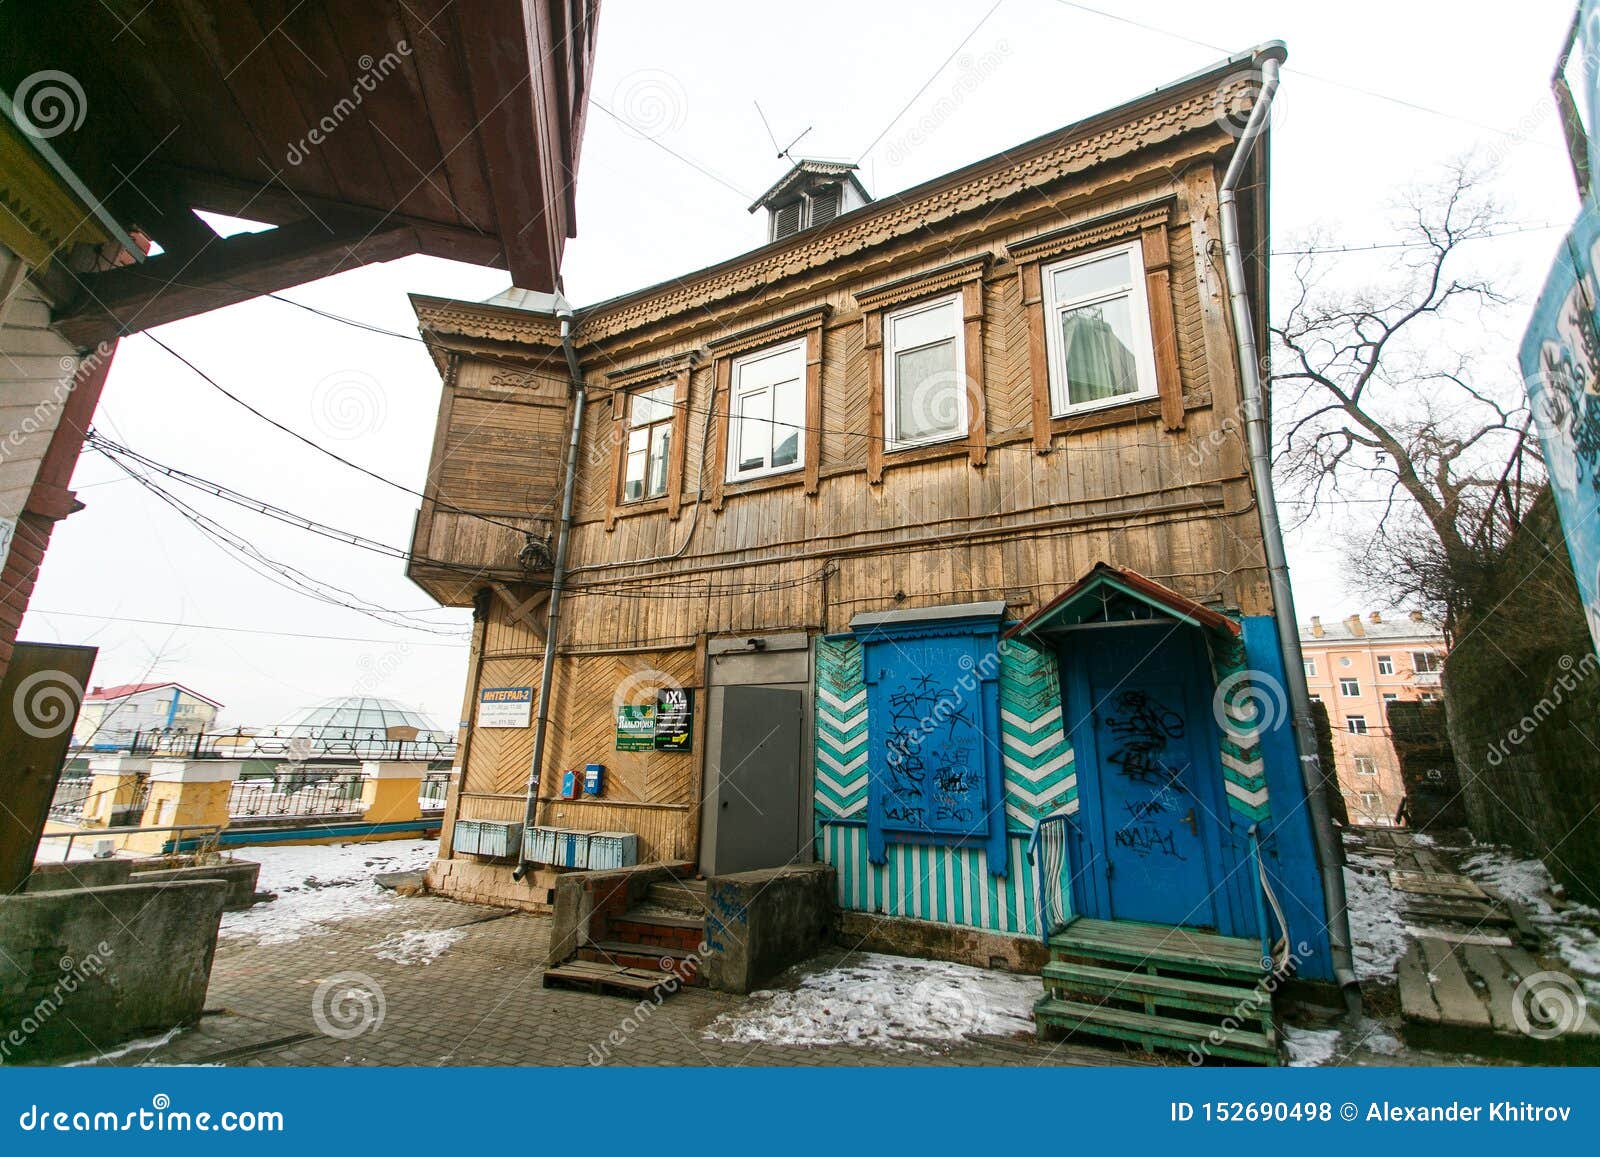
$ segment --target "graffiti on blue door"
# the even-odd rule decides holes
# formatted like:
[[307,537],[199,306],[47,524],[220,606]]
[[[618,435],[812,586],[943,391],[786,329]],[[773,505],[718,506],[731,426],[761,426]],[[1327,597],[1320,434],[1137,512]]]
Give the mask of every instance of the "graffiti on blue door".
[[968,620],[930,624],[878,624],[856,633],[862,644],[863,673],[868,693],[869,770],[867,819],[869,860],[884,864],[889,842],[956,845],[976,844],[987,848],[990,872],[1004,875],[1007,869],[1004,798],[1001,781],[999,709],[999,612]]

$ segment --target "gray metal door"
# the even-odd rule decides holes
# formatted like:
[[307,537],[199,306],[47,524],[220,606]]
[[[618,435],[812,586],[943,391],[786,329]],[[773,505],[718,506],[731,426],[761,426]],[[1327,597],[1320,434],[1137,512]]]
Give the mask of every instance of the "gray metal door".
[[721,689],[720,738],[709,782],[715,786],[706,803],[715,810],[713,860],[706,868],[719,874],[782,866],[796,862],[800,850],[796,845],[802,759],[804,697],[800,691],[758,686],[729,686]]

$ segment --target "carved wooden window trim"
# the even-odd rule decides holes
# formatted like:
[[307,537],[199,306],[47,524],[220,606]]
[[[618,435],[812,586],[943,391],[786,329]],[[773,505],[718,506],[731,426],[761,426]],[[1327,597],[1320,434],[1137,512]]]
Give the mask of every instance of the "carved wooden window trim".
[[965,439],[942,444],[910,446],[890,452],[896,465],[941,456],[964,445],[971,466],[983,467],[987,460],[986,400],[983,357],[984,279],[992,256],[988,252],[854,294],[862,313],[864,344],[869,364],[869,425],[867,444],[867,470],[869,484],[881,484],[887,447],[885,392],[886,370],[883,331],[886,316],[918,302],[956,294],[960,296],[962,367],[967,383],[967,429]]
[[[1017,263],[1024,310],[1027,318],[1034,449],[1041,454],[1049,451],[1052,434],[1061,431],[1074,415],[1053,416],[1042,269],[1060,259],[1137,238],[1143,262],[1147,308],[1161,418],[1166,430],[1181,430],[1186,422],[1176,339],[1177,332],[1171,284],[1171,248],[1169,240],[1173,200],[1168,199],[1092,219],[1007,246],[1007,254]],[[1121,405],[1135,405],[1148,399],[1148,395],[1129,395]]]
[[[677,519],[680,512],[688,430],[689,389],[693,360],[686,357],[673,364],[654,364],[645,368],[620,371],[610,376],[612,411],[608,434],[612,444],[610,485],[604,526],[607,531],[613,530],[618,517],[640,513],[665,511],[670,519]],[[632,395],[667,385],[673,386],[671,440],[668,452],[666,495],[624,502],[623,495]]]
[[[712,396],[707,421],[715,466],[708,489],[713,511],[722,511],[727,495],[803,482],[805,495],[814,497],[819,490],[822,453],[822,398],[821,375],[825,324],[832,308],[826,304],[715,339],[706,345],[712,356]],[[726,479],[732,407],[732,368],[735,361],[763,349],[797,341],[804,340],[804,422],[801,470],[730,481]]]

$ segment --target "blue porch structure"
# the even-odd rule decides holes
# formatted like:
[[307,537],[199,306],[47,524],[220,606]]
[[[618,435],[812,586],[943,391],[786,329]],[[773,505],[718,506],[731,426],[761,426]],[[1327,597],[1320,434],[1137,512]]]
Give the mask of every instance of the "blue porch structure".
[[815,820],[818,856],[835,868],[842,908],[1043,939],[1077,919],[1182,928],[1278,947],[1304,978],[1331,979],[1325,912],[1287,708],[1282,664],[1270,618],[1229,617],[1129,571],[1101,565],[1023,622],[1001,626],[1002,604],[981,603],[857,617],[850,633],[817,639]]

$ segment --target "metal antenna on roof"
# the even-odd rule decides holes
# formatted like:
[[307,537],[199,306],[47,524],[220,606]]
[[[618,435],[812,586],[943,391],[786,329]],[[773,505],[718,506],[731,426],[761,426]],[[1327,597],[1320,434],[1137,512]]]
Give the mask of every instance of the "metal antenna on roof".
[[791,151],[815,126],[809,126],[790,142],[788,146],[782,147],[778,146],[776,137],[758,101],[753,102],[778,158],[787,160],[792,164],[796,163]]

